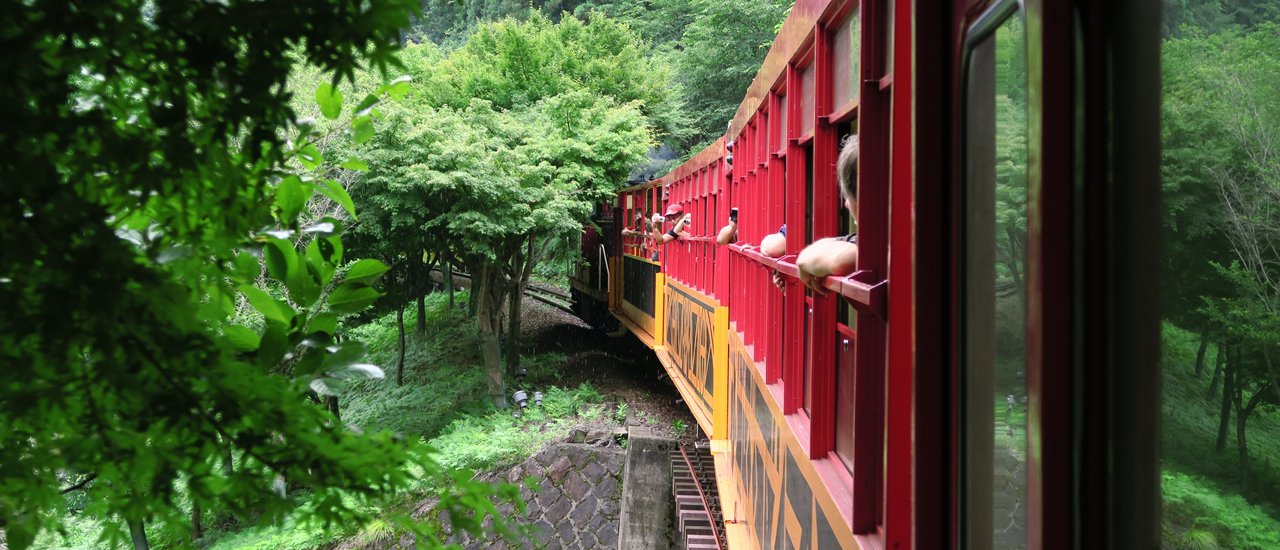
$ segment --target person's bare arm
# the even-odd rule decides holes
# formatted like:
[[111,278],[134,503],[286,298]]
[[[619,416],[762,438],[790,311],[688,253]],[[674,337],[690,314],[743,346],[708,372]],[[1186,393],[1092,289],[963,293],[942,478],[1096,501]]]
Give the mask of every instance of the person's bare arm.
[[830,275],[841,276],[850,274],[856,269],[858,248],[856,244],[833,238],[826,238],[815,242],[804,249],[797,258],[797,266],[800,280],[803,284],[816,292],[825,292],[821,287],[822,278]]
[[654,225],[653,230],[653,238],[660,244],[666,244],[678,238],[688,238],[692,235],[684,230],[691,216],[687,215],[675,224],[671,231],[661,232],[660,222]]
[[732,221],[731,221],[721,229],[717,235],[716,241],[718,245],[726,245],[734,241],[737,230],[737,223]]
[[774,258],[779,257],[785,254],[786,246],[786,237],[779,233],[774,233],[764,237],[761,242],[760,250],[763,255]]

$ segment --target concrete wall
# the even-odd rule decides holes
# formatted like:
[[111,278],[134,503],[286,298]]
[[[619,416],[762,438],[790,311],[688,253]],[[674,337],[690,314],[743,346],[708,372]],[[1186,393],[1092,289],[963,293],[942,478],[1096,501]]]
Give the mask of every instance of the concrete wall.
[[622,493],[620,550],[666,550],[675,547],[673,520],[674,516],[671,469],[669,453],[676,446],[674,440],[654,436],[647,428],[631,427],[629,433],[624,474],[624,485]]

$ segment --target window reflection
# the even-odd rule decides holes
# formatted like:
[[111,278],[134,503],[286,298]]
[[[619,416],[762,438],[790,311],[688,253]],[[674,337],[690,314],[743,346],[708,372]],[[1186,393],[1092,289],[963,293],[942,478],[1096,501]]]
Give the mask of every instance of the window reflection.
[[1027,402],[1025,367],[1026,332],[1027,120],[1024,26],[1016,13],[971,51],[967,85],[963,262],[963,350],[965,426],[964,475],[966,541],[969,548],[1026,548]]

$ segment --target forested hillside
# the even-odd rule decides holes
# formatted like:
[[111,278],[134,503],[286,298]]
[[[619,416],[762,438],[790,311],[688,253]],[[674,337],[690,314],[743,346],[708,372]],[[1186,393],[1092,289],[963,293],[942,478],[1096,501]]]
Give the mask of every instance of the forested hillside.
[[[409,40],[433,42],[446,50],[458,46],[479,23],[507,18],[524,19],[537,12],[556,22],[568,15],[583,20],[605,16],[627,25],[646,43],[647,51],[655,60],[654,71],[671,73],[670,92],[677,102],[677,108],[663,121],[659,142],[667,146],[664,152],[654,154],[665,158],[693,152],[721,135],[756,72],[793,2],[786,0],[633,0],[539,1],[527,2],[508,0],[423,0],[423,15],[415,20],[405,34]],[[645,172],[661,174],[671,163],[653,165]]]
[[1165,321],[1164,434],[1163,440],[1166,540],[1178,548],[1275,548],[1280,540],[1280,370],[1276,346],[1280,343],[1280,287],[1276,287],[1280,222],[1274,207],[1280,199],[1280,166],[1274,152],[1280,148],[1280,34],[1280,2],[1225,0],[1166,2],[1163,54],[1163,176],[1165,216],[1163,288]]

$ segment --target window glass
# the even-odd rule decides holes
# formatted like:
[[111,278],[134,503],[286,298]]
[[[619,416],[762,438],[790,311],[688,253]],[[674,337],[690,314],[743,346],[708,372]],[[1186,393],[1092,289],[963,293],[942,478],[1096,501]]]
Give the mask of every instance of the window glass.
[[787,144],[786,139],[788,136],[787,132],[788,114],[790,110],[787,105],[787,96],[779,96],[779,104],[781,107],[779,110],[779,121],[778,125],[779,137],[777,141],[778,146],[777,151],[780,153],[785,153]]
[[1026,357],[1026,322],[1027,134],[1025,47],[1023,26],[1018,15],[1013,15],[971,51],[966,87],[963,231],[963,319],[964,447],[965,537],[968,548],[1022,548],[1026,546],[1027,414]]
[[854,397],[855,337],[849,326],[856,314],[847,300],[840,299],[837,314],[838,330],[836,338],[836,401],[835,405],[836,421],[835,452],[851,473],[853,465],[855,402]]
[[815,119],[815,102],[814,94],[815,86],[815,63],[811,63],[802,70],[801,77],[802,92],[800,134],[802,136],[813,130]]
[[886,40],[884,45],[885,75],[893,73],[894,53],[893,48],[895,9],[895,4],[894,0],[885,0],[886,25],[884,35]]
[[841,25],[835,30],[833,48],[834,78],[833,85],[834,107],[839,108],[858,97],[860,40],[859,14],[856,7]]

